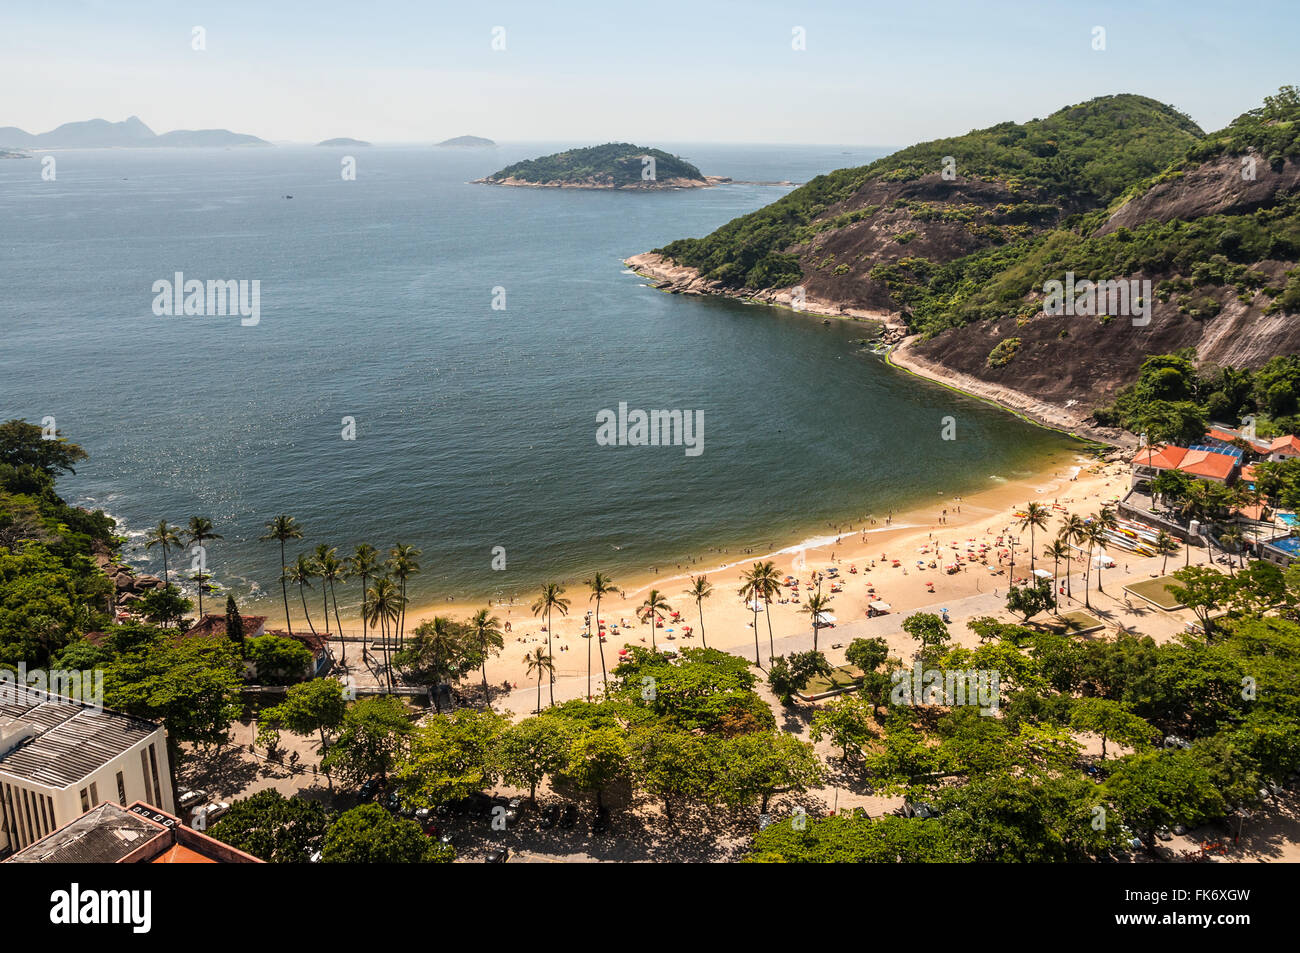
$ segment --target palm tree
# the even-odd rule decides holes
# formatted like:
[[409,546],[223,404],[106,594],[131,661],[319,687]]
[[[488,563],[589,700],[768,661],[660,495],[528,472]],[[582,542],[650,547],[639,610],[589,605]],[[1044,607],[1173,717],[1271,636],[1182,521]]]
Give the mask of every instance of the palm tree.
[[1037,527],[1046,530],[1051,512],[1044,505],[1034,502],[1028,502],[1023,516],[1019,520],[1017,524],[1021,530],[1028,528],[1031,536],[1031,540],[1029,549],[1031,558],[1031,575],[1035,568],[1035,553],[1034,532]]
[[147,532],[145,537],[146,549],[151,549],[155,546],[162,546],[164,569],[163,579],[165,584],[169,584],[168,553],[170,548],[181,548],[183,544],[180,535],[181,531],[179,527],[169,525],[165,520],[160,520],[158,524]]
[[[1080,542],[1084,547],[1087,561],[1085,572],[1085,606],[1090,609],[1089,594],[1089,582],[1095,548],[1104,545],[1106,538],[1104,529],[1095,519],[1085,524]],[[1098,561],[1099,581],[1099,592],[1101,592],[1100,579],[1101,565]]]
[[406,584],[409,577],[419,573],[420,567],[416,560],[421,554],[421,550],[409,545],[397,544],[391,551],[387,566],[393,578],[398,582],[403,601],[402,613],[398,625],[398,645],[399,649],[404,646],[404,631],[406,596]]
[[367,620],[365,606],[368,590],[367,584],[370,577],[376,574],[379,567],[378,560],[378,551],[368,543],[361,543],[356,546],[354,553],[347,561],[347,567],[349,574],[360,578],[362,590],[363,662],[368,655]]
[[500,650],[504,648],[504,639],[500,627],[500,620],[490,615],[490,610],[485,608],[479,610],[470,620],[470,624],[479,643],[482,658],[481,667],[484,691],[484,707],[487,709],[490,695],[486,673],[486,662],[489,652],[489,648]]
[[1219,535],[1219,543],[1230,550],[1229,563],[1230,576],[1235,575],[1232,556],[1234,552],[1244,561],[1244,556],[1246,537],[1240,525],[1234,524],[1229,526]]
[[525,660],[527,671],[530,676],[536,671],[538,684],[537,693],[537,712],[541,713],[541,681],[544,674],[550,673],[553,686],[554,665],[550,655],[539,646],[533,652],[526,655]]
[[774,640],[773,636],[770,605],[772,597],[779,594],[780,588],[780,578],[773,562],[769,561],[755,564],[755,582],[757,594],[763,599],[769,632],[769,641],[770,657],[774,655]]
[[1166,531],[1162,529],[1158,531],[1154,545],[1155,553],[1163,557],[1161,574],[1162,576],[1166,573],[1168,557],[1177,553],[1178,547],[1177,543],[1173,537]]
[[[329,600],[333,602],[333,608],[336,625],[339,627],[341,640],[343,635],[338,612],[337,599],[334,583],[346,579],[346,564],[338,558],[336,548],[320,544],[315,549],[315,566],[318,576],[323,580],[323,594],[328,594]],[[346,663],[346,640],[342,644],[342,660]],[[326,626],[328,635],[328,601],[326,607]]]
[[1059,563],[1062,558],[1069,560],[1071,553],[1068,543],[1058,538],[1045,547],[1043,554],[1046,558],[1053,558],[1054,562],[1053,571],[1053,598],[1054,604],[1058,597],[1058,577]]
[[[558,609],[562,615],[567,615],[570,603],[568,599],[563,598],[564,588],[556,583],[548,583],[543,586],[539,599],[530,608],[535,616],[545,611],[547,618],[547,657],[553,658],[551,651],[551,638],[553,630],[552,619],[553,610]],[[554,664],[550,665],[551,679],[549,685],[551,704],[554,705]]]
[[662,593],[657,589],[651,589],[642,605],[636,609],[636,613],[639,618],[650,623],[651,629],[652,651],[656,650],[654,630],[658,620],[663,614],[672,610],[664,598]]
[[798,611],[810,614],[813,628],[813,652],[817,651],[820,614],[828,609],[832,600],[828,594],[818,592],[811,595],[803,607]]
[[[285,550],[285,543],[289,540],[303,538],[303,533],[298,523],[292,516],[280,515],[266,523],[267,532],[258,539],[262,541],[275,540],[280,543],[281,555],[280,563],[284,568],[286,559]],[[291,621],[289,615],[287,592],[287,576],[282,572],[281,579],[285,613],[288,632],[292,635]]]
[[742,599],[750,604],[753,612],[753,624],[755,639],[755,665],[761,668],[757,623],[758,604],[760,596],[762,572],[760,563],[755,563],[752,569],[741,576],[742,584],[738,592]]
[[284,567],[284,571],[288,580],[296,583],[299,587],[302,604],[307,623],[312,634],[316,635],[309,613],[305,596],[305,588],[312,588],[311,579],[317,575],[316,568],[311,559],[306,554],[299,554],[295,563]]
[[[618,588],[610,577],[601,572],[596,572],[591,580],[587,582],[590,591],[589,602],[594,598],[596,605],[596,639],[601,662],[603,686],[607,694],[608,688],[606,666],[603,651],[603,639],[600,634],[600,602],[602,597],[611,595],[618,592]],[[590,641],[588,647],[588,696],[590,696]]]
[[[199,546],[202,554],[204,548],[203,544],[205,540],[224,538],[219,534],[213,533],[213,524],[208,518],[194,516],[190,518],[185,532],[190,544]],[[198,593],[198,616],[201,620],[203,616],[203,590],[205,583],[203,577],[206,566],[206,556],[202,555],[200,563]]]
[[390,654],[389,631],[390,624],[395,625],[401,613],[404,602],[397,585],[389,578],[385,576],[377,578],[374,585],[367,592],[363,608],[363,615],[371,624],[379,623],[383,642],[384,663],[386,680],[390,689],[392,688],[392,674],[389,659]]
[[707,648],[702,611],[702,600],[711,596],[713,587],[704,575],[696,577],[691,577],[691,586],[686,590],[687,594],[697,602],[701,632],[702,647]]
[[1067,548],[1067,596],[1072,596],[1072,588],[1071,575],[1072,569],[1071,562],[1072,550],[1069,546],[1079,544],[1082,539],[1082,534],[1085,524],[1083,520],[1078,514],[1070,513],[1064,518],[1058,534],[1058,540],[1066,544]]

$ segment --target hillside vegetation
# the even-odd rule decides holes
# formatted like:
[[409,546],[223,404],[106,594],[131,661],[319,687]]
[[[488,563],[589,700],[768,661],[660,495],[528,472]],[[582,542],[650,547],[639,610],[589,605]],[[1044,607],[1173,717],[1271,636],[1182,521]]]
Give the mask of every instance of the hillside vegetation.
[[593,187],[644,187],[654,185],[642,179],[645,156],[654,158],[655,182],[679,179],[704,181],[704,177],[697,167],[662,150],[645,148],[629,143],[610,143],[600,146],[570,150],[512,164],[487,177],[485,181],[498,182],[510,179],[538,185],[583,185]]
[[[1300,91],[1285,87],[1220,131],[1206,134],[1174,108],[1133,94],[1100,98],[1024,124],[1009,123],[911,147],[866,166],[823,175],[764,209],[732,221],[704,238],[674,241],[656,253],[700,273],[695,290],[747,295],[800,286],[820,310],[864,310],[891,315],[921,337],[909,347],[922,361],[1048,402],[1090,410],[1105,404],[1135,378],[1146,355],[1194,350],[1200,363],[1260,368],[1273,356],[1300,348],[1300,293]],[[1151,321],[1140,327],[1113,315],[1045,315],[1043,287],[1069,273],[1080,279],[1151,281]]]

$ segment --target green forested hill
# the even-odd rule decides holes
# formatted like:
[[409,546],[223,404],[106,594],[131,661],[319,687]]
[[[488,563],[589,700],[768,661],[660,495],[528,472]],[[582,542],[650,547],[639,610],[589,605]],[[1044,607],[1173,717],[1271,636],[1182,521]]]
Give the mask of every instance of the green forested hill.
[[1134,183],[1166,167],[1204,135],[1194,122],[1173,108],[1137,95],[1102,97],[1023,124],[1008,122],[959,136],[914,145],[865,166],[840,170],[817,178],[769,206],[735,220],[703,238],[674,241],[659,252],[731,287],[763,288],[798,282],[797,247],[806,244],[810,234],[862,222],[859,208],[833,218],[827,211],[872,187],[906,183],[941,174],[945,157],[952,156],[957,177],[998,183],[1004,187],[1009,223],[1037,219],[1054,211],[1077,212],[1104,205]]
[[584,185],[592,187],[620,187],[650,185],[642,179],[643,157],[653,157],[655,161],[655,180],[688,179],[703,182],[704,177],[697,167],[662,150],[649,149],[628,143],[611,143],[599,146],[575,149],[513,164],[487,177],[485,181],[492,182],[514,179],[526,183]]

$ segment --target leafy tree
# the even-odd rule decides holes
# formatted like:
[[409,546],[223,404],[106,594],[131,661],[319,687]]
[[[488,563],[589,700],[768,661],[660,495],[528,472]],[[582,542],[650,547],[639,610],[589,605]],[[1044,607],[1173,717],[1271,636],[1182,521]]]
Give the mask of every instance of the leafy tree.
[[1134,829],[1149,851],[1154,852],[1157,828],[1180,823],[1193,827],[1222,815],[1226,807],[1220,794],[1214,787],[1205,766],[1184,750],[1134,754],[1117,760],[1105,784],[1105,790],[1129,825]]
[[918,643],[920,656],[924,659],[930,658],[936,651],[949,642],[951,638],[946,625],[940,617],[932,613],[916,613],[903,620],[902,629]]
[[62,473],[75,474],[74,465],[88,458],[88,454],[78,445],[67,441],[57,430],[53,439],[45,439],[45,432],[42,427],[17,419],[12,419],[0,424],[0,463],[17,468],[30,467],[52,478]]
[[180,589],[173,584],[168,584],[163,587],[147,591],[135,602],[133,609],[151,623],[159,625],[176,624],[194,608],[194,603],[183,595]]
[[420,825],[414,821],[395,818],[377,804],[365,804],[343,813],[330,827],[325,836],[321,860],[326,863],[364,864],[373,863],[420,863],[451,862],[455,857],[454,849],[424,835]]
[[689,801],[712,801],[717,771],[717,741],[657,725],[647,725],[633,733],[629,741],[630,766],[638,788],[662,799],[669,824],[674,823],[674,806]]
[[832,669],[824,655],[816,650],[802,653],[793,653],[787,657],[776,657],[770,660],[768,679],[768,683],[783,705],[790,706],[793,702],[793,696],[804,689],[812,678],[819,675],[830,676]]
[[630,770],[630,752],[623,732],[614,728],[594,728],[574,735],[568,739],[564,768],[555,773],[560,782],[568,783],[578,790],[594,795],[598,809],[603,808],[603,793],[614,782],[628,777]]
[[1208,567],[1197,566],[1184,568],[1173,572],[1173,578],[1178,581],[1178,585],[1169,585],[1169,590],[1182,605],[1192,610],[1202,625],[1208,639],[1212,637],[1213,629],[1212,616],[1226,605],[1237,589],[1232,580],[1223,573]]
[[320,742],[319,751],[322,756],[327,753],[329,745],[328,737],[343,724],[347,709],[342,685],[334,679],[320,678],[289,687],[284,702],[262,710],[259,719],[260,725],[276,729],[284,728],[297,735],[317,734]]
[[322,759],[322,769],[338,773],[346,783],[358,785],[374,777],[386,778],[407,746],[412,730],[407,710],[400,700],[392,696],[379,696],[359,700],[351,705],[344,716],[339,736]]
[[570,727],[567,721],[546,714],[525,719],[517,724],[507,727],[497,739],[495,758],[502,779],[506,784],[529,788],[529,800],[535,802],[537,785],[563,768],[567,763]]
[[498,773],[495,755],[498,742],[508,724],[507,720],[494,712],[469,709],[463,709],[448,715],[439,715],[429,719],[413,730],[407,747],[395,773],[411,803],[421,807],[431,807],[468,796],[492,786]]
[[873,739],[874,706],[864,699],[853,695],[841,695],[817,710],[812,717],[810,737],[815,741],[826,739],[841,749],[843,762],[847,764],[851,751],[858,753]]
[[307,675],[312,663],[312,653],[306,646],[294,639],[276,635],[266,634],[246,641],[245,657],[255,665],[259,680],[264,684],[277,685],[289,684],[300,680]]
[[825,863],[946,863],[961,859],[949,842],[945,829],[935,821],[886,815],[874,820],[855,812],[820,819],[808,818],[802,820],[802,830],[796,830],[792,819],[784,819],[761,830],[755,837],[752,851],[744,862]]
[[230,810],[207,831],[208,835],[269,863],[305,863],[314,852],[321,849],[329,823],[329,815],[320,803],[297,796],[286,798],[278,790],[266,789],[231,803]]
[[1056,601],[1051,582],[1047,580],[1040,580],[1029,586],[1010,586],[1006,605],[1008,610],[1021,616],[1025,622],[1035,615],[1055,607]]
[[822,780],[823,768],[811,745],[782,731],[744,734],[724,741],[720,750],[722,767],[719,796],[724,802],[734,807],[753,807],[756,803],[761,813],[766,813],[771,798],[780,793],[802,793]]
[[1072,704],[1070,724],[1074,730],[1095,733],[1101,737],[1102,745],[1101,757],[1105,760],[1107,740],[1114,740],[1122,745],[1140,750],[1147,748],[1153,741],[1158,740],[1160,733],[1143,719],[1133,714],[1124,703],[1098,698],[1082,698]]
[[845,653],[846,661],[865,672],[871,672],[884,663],[889,656],[889,647],[887,641],[879,636],[869,639],[859,638],[853,639],[848,646]]

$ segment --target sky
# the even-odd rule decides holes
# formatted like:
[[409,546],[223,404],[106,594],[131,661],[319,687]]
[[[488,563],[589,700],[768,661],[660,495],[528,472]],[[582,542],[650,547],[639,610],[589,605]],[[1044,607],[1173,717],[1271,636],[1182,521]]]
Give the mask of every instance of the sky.
[[341,135],[377,142],[428,142],[469,133],[501,141],[814,143],[899,146],[1012,120],[1025,121],[1100,95],[1132,91],[1175,105],[1207,130],[1218,129],[1283,84],[1300,84],[1300,2],[1257,0],[1247,6],[1197,0],[1065,3],[1052,0],[846,0],[834,3],[767,0],[476,2],[429,0],[222,0],[217,4],[152,0],[3,0],[0,4],[0,123],[40,133],[72,120],[138,116],[154,130],[225,128],[275,141],[312,142]]

